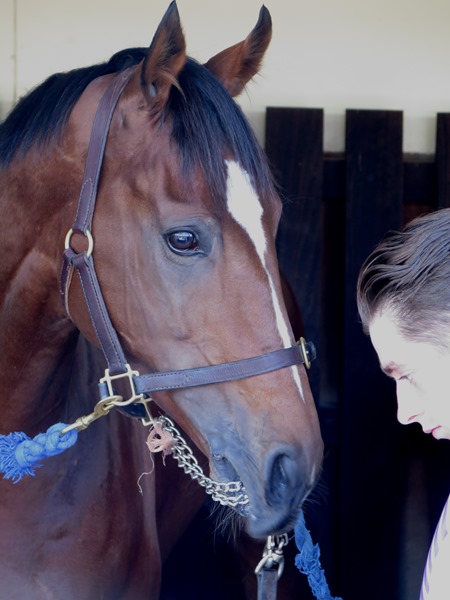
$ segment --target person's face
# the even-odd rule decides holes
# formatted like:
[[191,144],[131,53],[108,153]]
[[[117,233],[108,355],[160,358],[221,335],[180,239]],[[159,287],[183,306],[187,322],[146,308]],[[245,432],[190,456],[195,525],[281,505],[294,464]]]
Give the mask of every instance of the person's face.
[[396,381],[398,409],[397,415],[400,423],[404,424],[419,423],[425,433],[430,433],[437,439],[450,439],[450,350],[445,351],[430,342],[417,342],[408,340],[400,332],[391,313],[387,310],[374,317],[369,328],[370,338],[379,358],[381,369]]

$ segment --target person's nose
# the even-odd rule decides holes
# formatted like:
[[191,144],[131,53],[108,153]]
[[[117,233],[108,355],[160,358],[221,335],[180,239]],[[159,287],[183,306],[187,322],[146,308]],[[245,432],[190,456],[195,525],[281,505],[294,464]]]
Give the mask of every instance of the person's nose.
[[423,412],[422,406],[417,394],[410,390],[406,389],[401,385],[397,384],[397,419],[401,424],[406,425],[414,423],[418,421]]

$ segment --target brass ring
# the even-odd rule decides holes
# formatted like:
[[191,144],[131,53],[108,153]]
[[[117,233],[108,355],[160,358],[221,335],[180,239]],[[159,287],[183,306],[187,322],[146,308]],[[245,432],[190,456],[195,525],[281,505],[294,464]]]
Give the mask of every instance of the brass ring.
[[[84,234],[88,241],[88,248],[86,252],[86,255],[88,259],[92,254],[94,245],[94,244],[92,235],[89,229],[88,228]],[[66,250],[72,247],[70,245],[71,238],[74,232],[72,228],[71,228],[66,235],[65,240],[65,248]],[[81,234],[83,233],[81,232],[77,232]]]

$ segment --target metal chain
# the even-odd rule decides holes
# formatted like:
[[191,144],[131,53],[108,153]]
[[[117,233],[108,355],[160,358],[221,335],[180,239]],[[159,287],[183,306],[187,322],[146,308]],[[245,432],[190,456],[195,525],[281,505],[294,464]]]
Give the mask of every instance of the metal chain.
[[[173,439],[173,444],[171,448],[171,452],[178,464],[186,474],[198,482],[213,499],[223,505],[231,507],[238,511],[241,515],[246,516],[246,511],[249,503],[249,499],[242,482],[217,482],[205,476],[192,451],[171,420],[166,416],[160,416],[157,420],[163,429],[170,434]],[[60,434],[64,434],[73,429],[80,430],[85,429],[94,421],[108,414],[113,407],[127,405],[129,401],[124,402],[121,396],[111,395],[99,401],[95,407],[93,412],[79,418],[73,423],[65,427]],[[153,426],[155,422],[149,410],[147,402],[143,402],[149,417],[142,420],[143,424]]]
[[[180,433],[176,428],[173,422],[166,416],[160,416],[159,421],[163,429],[173,436],[174,443],[172,449],[172,454],[174,458],[185,473],[198,482],[213,499],[223,505],[231,507],[239,510],[239,507],[246,507],[249,503],[249,499],[242,482],[216,482],[206,476],[203,471],[193,453]],[[245,511],[241,509],[240,512],[244,513]]]

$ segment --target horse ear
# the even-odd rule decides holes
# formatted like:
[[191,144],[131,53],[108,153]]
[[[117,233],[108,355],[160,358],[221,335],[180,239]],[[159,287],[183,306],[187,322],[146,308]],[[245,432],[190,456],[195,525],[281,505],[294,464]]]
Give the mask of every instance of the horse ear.
[[186,62],[186,46],[176,2],[172,0],[154,36],[141,70],[141,83],[146,99],[153,112],[159,112],[165,104],[169,95],[171,86],[178,85],[177,78],[178,74]]
[[264,55],[271,40],[272,32],[272,23],[270,14],[267,8],[263,5],[260,10],[259,17],[257,24],[245,40],[226,49],[210,59],[205,65],[222,83],[233,97],[239,95],[245,86],[259,70]]

